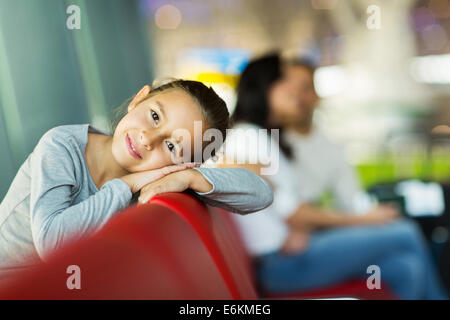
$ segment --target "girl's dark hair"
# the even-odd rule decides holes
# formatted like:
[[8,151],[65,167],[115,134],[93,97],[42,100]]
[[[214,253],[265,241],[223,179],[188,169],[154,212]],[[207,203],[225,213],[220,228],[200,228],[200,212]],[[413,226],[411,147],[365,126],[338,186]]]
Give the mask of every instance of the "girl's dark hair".
[[[147,98],[147,99],[155,95],[166,91],[175,89],[182,90],[191,96],[201,109],[205,121],[206,121],[210,128],[218,129],[221,132],[224,142],[226,138],[226,132],[229,127],[230,121],[228,109],[225,102],[222,100],[212,88],[207,86],[200,82],[196,81],[176,79],[171,79],[170,81],[160,85],[156,84],[156,87],[152,88]],[[214,149],[210,155],[211,156],[215,156],[215,151]],[[210,142],[204,141],[203,143],[203,147]],[[114,130],[118,122],[112,125]],[[121,109],[126,109],[126,108],[121,107]],[[201,159],[204,161],[208,159]]]
[[[269,113],[268,94],[269,90],[274,83],[281,78],[282,74],[281,68],[282,64],[280,57],[278,53],[273,53],[251,61],[244,70],[240,78],[237,88],[237,102],[235,110],[232,117],[232,123],[243,122],[252,123],[269,130],[274,128],[269,120],[270,112]],[[284,141],[282,128],[276,128],[280,130],[279,141],[280,150],[290,159],[292,158],[292,152],[291,147]]]

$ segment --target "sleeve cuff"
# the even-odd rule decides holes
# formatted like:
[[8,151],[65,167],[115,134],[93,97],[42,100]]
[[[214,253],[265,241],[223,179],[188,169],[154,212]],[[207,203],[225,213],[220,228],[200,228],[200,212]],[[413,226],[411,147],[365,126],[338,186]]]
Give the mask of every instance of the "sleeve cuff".
[[216,187],[212,180],[208,176],[208,170],[204,170],[203,168],[199,168],[197,167],[192,169],[199,171],[206,180],[213,186],[211,190],[207,192],[200,192],[194,191],[196,194],[202,196],[211,194],[215,192],[216,191]]

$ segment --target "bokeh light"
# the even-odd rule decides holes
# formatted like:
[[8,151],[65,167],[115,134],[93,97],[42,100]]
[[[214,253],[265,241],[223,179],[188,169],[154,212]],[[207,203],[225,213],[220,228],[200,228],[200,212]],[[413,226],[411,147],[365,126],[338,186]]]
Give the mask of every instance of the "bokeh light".
[[157,9],[155,16],[155,23],[159,29],[176,29],[180,24],[182,20],[182,15],[179,9],[172,5],[164,5]]
[[413,11],[412,16],[413,23],[414,29],[418,31],[422,30],[427,27],[436,23],[436,20],[432,12],[429,8],[425,7],[419,7]]
[[424,44],[427,49],[431,51],[438,51],[442,49],[447,45],[448,39],[447,33],[443,27],[437,24],[432,25],[428,26],[421,31],[421,36]]

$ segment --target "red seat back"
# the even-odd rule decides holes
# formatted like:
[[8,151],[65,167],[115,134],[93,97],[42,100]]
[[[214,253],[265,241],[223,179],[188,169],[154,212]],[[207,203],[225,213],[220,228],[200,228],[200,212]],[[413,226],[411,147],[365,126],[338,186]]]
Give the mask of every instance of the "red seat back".
[[175,211],[187,221],[198,234],[203,241],[229,289],[234,299],[257,299],[258,297],[254,285],[248,258],[234,227],[229,217],[230,213],[220,209],[205,206],[200,202],[194,198],[186,194],[172,193],[167,193],[152,198],[149,202],[162,205]]
[[[130,208],[114,219],[101,231],[93,237],[76,242],[57,251],[47,262],[31,272],[21,274],[19,279],[0,292],[0,299],[229,299],[233,297],[209,252],[205,247],[203,241],[186,220],[169,209],[156,204],[148,204]],[[66,285],[67,278],[71,275],[66,272],[68,265],[78,265],[81,270],[81,290],[69,290]]]

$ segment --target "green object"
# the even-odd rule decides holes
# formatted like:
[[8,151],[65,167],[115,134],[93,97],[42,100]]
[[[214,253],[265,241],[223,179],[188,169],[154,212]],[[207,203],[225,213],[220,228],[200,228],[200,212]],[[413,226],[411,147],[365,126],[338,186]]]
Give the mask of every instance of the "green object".
[[[12,180],[21,164],[32,151],[40,138],[48,130],[59,125],[91,123],[106,131],[114,109],[121,105],[125,100],[136,93],[144,84],[151,83],[153,78],[148,36],[138,9],[139,0],[13,0],[0,0],[0,147],[2,154],[0,161],[0,201],[4,197]],[[71,4],[80,7],[81,29],[68,30],[66,23],[70,15],[66,11]]]

